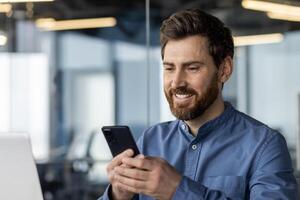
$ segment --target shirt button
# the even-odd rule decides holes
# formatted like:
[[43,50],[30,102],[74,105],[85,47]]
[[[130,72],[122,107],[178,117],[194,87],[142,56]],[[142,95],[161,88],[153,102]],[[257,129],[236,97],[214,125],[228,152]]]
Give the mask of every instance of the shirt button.
[[197,149],[197,145],[192,145],[192,149],[195,150]]
[[184,124],[182,124],[181,127],[185,132],[186,130],[186,125]]

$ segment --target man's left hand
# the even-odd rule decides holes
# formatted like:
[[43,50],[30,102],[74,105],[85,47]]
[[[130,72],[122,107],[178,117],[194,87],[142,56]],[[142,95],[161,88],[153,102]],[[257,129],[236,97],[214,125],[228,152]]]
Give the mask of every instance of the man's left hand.
[[119,166],[115,168],[116,177],[115,177],[118,182],[118,187],[131,192],[136,193],[144,194],[160,200],[170,200],[175,192],[177,187],[181,181],[182,175],[177,172],[176,169],[163,159],[155,157],[151,157],[140,155],[134,158],[124,158],[121,162],[127,166]]

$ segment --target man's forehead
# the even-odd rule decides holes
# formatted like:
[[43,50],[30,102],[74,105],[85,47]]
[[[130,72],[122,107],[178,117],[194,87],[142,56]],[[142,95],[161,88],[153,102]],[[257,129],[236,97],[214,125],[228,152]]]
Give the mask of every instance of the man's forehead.
[[169,40],[165,47],[164,51],[164,60],[168,58],[168,57],[181,56],[187,57],[192,56],[203,56],[208,55],[208,40],[207,38],[202,36],[197,35],[195,36],[189,36],[181,39],[173,40]]

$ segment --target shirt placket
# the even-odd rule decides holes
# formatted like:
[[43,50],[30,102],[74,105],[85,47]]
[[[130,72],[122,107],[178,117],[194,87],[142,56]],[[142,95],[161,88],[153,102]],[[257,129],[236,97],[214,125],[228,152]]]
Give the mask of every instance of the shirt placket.
[[197,168],[199,163],[202,146],[201,143],[196,143],[198,142],[193,141],[189,146],[187,153],[186,162],[187,163],[186,168],[186,176],[187,176],[192,179],[195,180],[197,176]]
[[185,162],[184,175],[194,180],[197,176],[197,168],[199,161],[202,146],[201,143],[197,142],[198,140],[191,135],[190,134],[188,130],[188,128],[186,124],[182,123],[180,127],[181,127],[182,131],[187,135],[190,140],[191,141],[189,145],[186,153]]

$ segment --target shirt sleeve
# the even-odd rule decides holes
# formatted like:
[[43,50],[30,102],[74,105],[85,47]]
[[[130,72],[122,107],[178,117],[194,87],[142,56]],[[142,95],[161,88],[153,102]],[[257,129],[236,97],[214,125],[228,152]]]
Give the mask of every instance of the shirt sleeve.
[[[106,189],[102,196],[97,200],[112,200],[111,193],[111,185],[109,185]],[[135,194],[132,199],[133,200],[139,200],[139,195],[137,194]]]
[[288,150],[286,142],[283,136],[278,133],[274,133],[265,143],[261,151],[258,156],[254,170],[250,179],[249,185],[250,191],[250,199],[272,199],[291,200],[297,200],[297,183],[295,178],[293,174],[293,170],[290,156]]
[[113,200],[109,197],[111,196],[111,185],[109,185],[106,189],[102,196],[97,200]]

